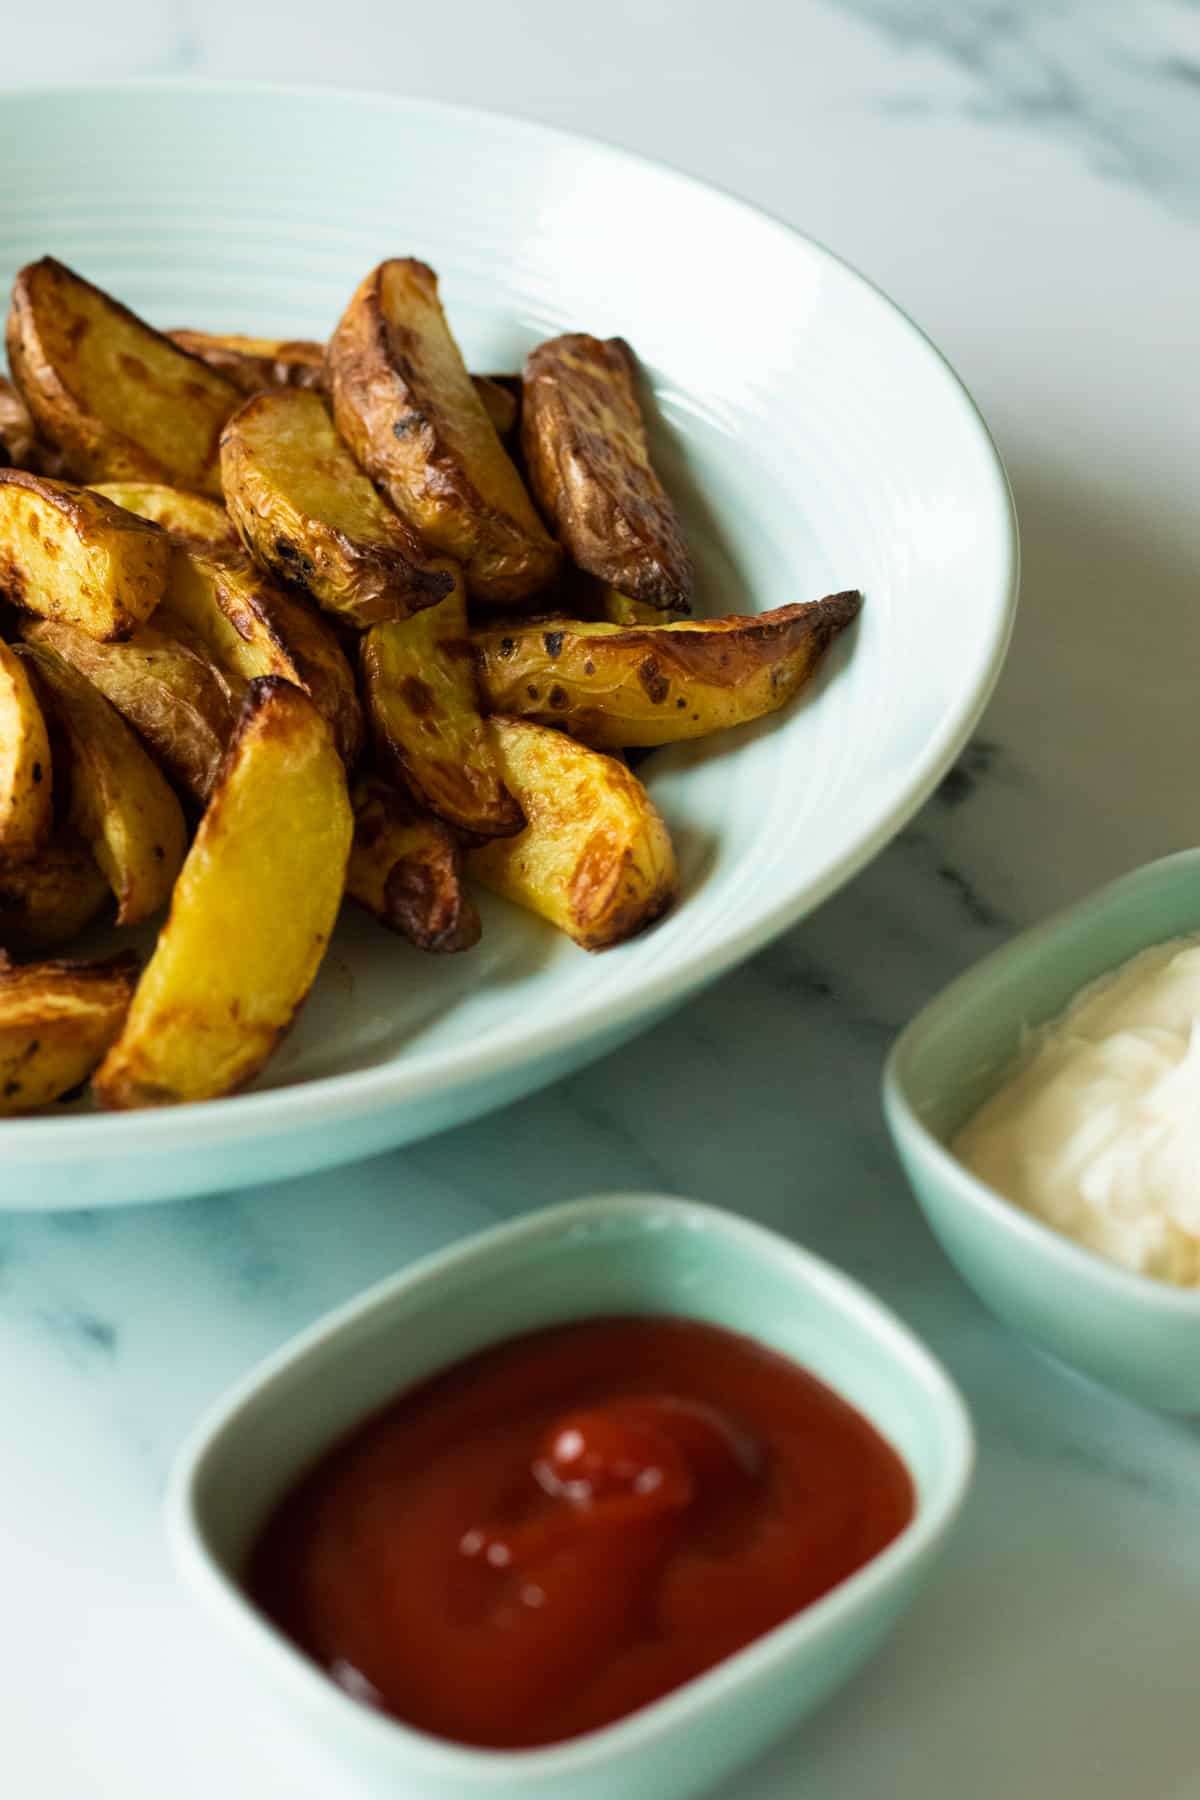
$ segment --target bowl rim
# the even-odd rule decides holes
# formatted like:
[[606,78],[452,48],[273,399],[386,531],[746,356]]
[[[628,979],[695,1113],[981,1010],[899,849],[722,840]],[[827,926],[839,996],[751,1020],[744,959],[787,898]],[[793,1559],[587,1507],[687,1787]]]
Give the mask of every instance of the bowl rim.
[[[297,1334],[246,1374],[206,1412],[179,1449],[170,1472],[164,1504],[167,1541],[177,1570],[212,1616],[218,1616],[257,1662],[315,1716],[335,1730],[339,1720],[363,1742],[415,1769],[482,1779],[567,1777],[607,1760],[623,1758],[681,1730],[695,1714],[728,1690],[742,1691],[792,1655],[818,1652],[824,1631],[847,1613],[868,1609],[931,1552],[953,1523],[969,1484],[975,1457],[974,1431],[964,1399],[944,1368],[908,1325],[852,1277],[774,1230],[714,1205],[647,1191],[594,1195],[546,1207],[472,1235],[414,1262],[368,1287]],[[832,1303],[861,1336],[901,1361],[922,1392],[942,1459],[935,1487],[916,1496],[911,1520],[888,1546],[825,1595],[669,1694],[606,1726],[554,1744],[521,1750],[493,1750],[445,1740],[366,1707],[346,1694],[262,1615],[222,1566],[201,1522],[198,1499],[209,1462],[246,1409],[365,1320],[399,1309],[398,1336],[404,1337],[403,1305],[416,1290],[443,1291],[447,1300],[457,1282],[483,1266],[503,1264],[543,1238],[572,1255],[587,1255],[588,1243],[578,1227],[613,1219],[654,1221],[660,1230],[703,1231],[742,1246],[764,1261],[784,1265],[795,1285]]]
[[228,99],[279,98],[395,109],[479,124],[552,147],[585,149],[655,180],[668,178],[785,237],[803,252],[869,292],[896,319],[961,405],[965,427],[978,441],[988,482],[980,484],[980,503],[993,513],[1003,550],[998,568],[979,575],[987,596],[980,615],[988,620],[978,661],[921,755],[886,792],[876,823],[818,874],[757,912],[749,912],[699,956],[682,952],[625,992],[584,1004],[559,1021],[487,1033],[481,1042],[421,1052],[419,1069],[405,1056],[362,1069],[171,1108],[0,1120],[0,1140],[28,1161],[118,1157],[131,1150],[179,1152],[202,1146],[213,1129],[228,1143],[305,1125],[367,1117],[393,1106],[469,1089],[510,1071],[652,1018],[755,953],[846,882],[880,852],[929,797],[972,733],[1000,675],[1014,624],[1020,573],[1019,535],[1011,488],[998,448],[973,396],[931,339],[879,286],[818,240],[717,184],[599,138],[492,110],[347,86],[188,76],[20,85],[0,90],[0,105],[91,96],[114,99],[184,92]]
[[[908,1095],[907,1066],[924,1040],[937,1035],[956,1012],[977,1009],[977,990],[994,971],[1038,948],[1069,936],[1080,924],[1105,912],[1115,902],[1161,879],[1166,872],[1191,863],[1200,875],[1200,848],[1171,853],[1135,867],[1017,934],[966,969],[930,999],[899,1034],[888,1055],[881,1082],[884,1114],[894,1138],[908,1138],[941,1181],[959,1200],[1020,1239],[1031,1251],[1057,1264],[1066,1278],[1088,1283],[1128,1306],[1200,1319],[1200,1288],[1190,1289],[1115,1263],[1029,1212],[971,1171],[926,1124]],[[1100,980],[1139,952],[1170,939],[1151,934],[1140,946],[1090,980]]]

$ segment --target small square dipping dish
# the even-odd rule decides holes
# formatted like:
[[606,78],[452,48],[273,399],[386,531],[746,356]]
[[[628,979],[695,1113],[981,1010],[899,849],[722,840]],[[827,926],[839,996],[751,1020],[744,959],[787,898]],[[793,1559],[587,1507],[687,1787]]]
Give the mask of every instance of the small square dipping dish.
[[[569,1203],[498,1228],[408,1268],[316,1324],[254,1372],[202,1423],[180,1454],[168,1498],[168,1532],[180,1570],[246,1660],[370,1792],[458,1799],[507,1791],[529,1800],[665,1800],[705,1790],[803,1718],[877,1646],[929,1566],[963,1498],[972,1462],[972,1435],[963,1403],[942,1370],[909,1331],[858,1285],[776,1234],[712,1207],[654,1196],[619,1196]],[[238,1578],[256,1531],[278,1498],[327,1447],[404,1388],[484,1347],[544,1326],[593,1317],[637,1314],[695,1318],[741,1333],[794,1359],[856,1407],[897,1450],[914,1479],[914,1516],[898,1537],[868,1564],[812,1605],[697,1679],[611,1726],[542,1749],[486,1751],[434,1738],[355,1702],[282,1637],[243,1594]]]
[[1200,931],[1200,851],[1187,851],[1146,865],[1011,941],[956,980],[915,1017],[896,1042],[884,1074],[884,1110],[896,1148],[927,1221],[960,1274],[1001,1319],[1057,1358],[1142,1404],[1171,1412],[1200,1413],[1200,1294],[1118,1267],[1061,1234],[983,1183],[947,1147],[977,1108],[997,1089],[1020,1050],[1024,1031],[1060,1014],[1080,990],[1150,946]]

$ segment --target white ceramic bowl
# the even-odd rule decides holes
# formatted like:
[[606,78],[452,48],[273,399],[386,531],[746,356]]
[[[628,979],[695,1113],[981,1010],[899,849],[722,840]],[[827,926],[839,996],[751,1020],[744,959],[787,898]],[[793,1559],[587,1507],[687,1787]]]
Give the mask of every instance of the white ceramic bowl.
[[889,840],[926,797],[965,741],[999,673],[1015,603],[1018,552],[1007,481],[983,422],[956,378],[925,337],[877,291],[827,251],[735,200],[628,154],[507,118],[388,97],[189,82],[0,97],[0,285],[27,259],[52,251],[159,323],[292,336],[326,334],[361,274],[384,254],[420,253],[439,270],[451,320],[474,368],[514,370],[538,339],[571,327],[627,335],[642,359],[656,400],[653,449],[697,553],[700,611],[758,610],[851,586],[864,590],[866,608],[809,695],[777,718],[714,740],[657,752],[643,772],[679,844],[684,894],[677,912],[641,939],[595,959],[499,901],[485,904],[483,945],[463,958],[425,957],[348,913],[298,1026],[250,1095],[163,1113],[41,1118],[0,1123],[0,1205],[95,1206],[249,1184],[382,1150],[502,1105],[609,1049],[761,946],[835,890]]
[[[970,1473],[973,1440],[964,1406],[943,1372],[908,1330],[857,1284],[768,1230],[713,1208],[654,1196],[616,1196],[568,1204],[509,1224],[415,1265],[319,1322],[256,1370],[201,1424],[179,1456],[168,1499],[169,1539],[184,1576],[253,1670],[289,1705],[297,1725],[318,1735],[368,1791],[462,1800],[503,1792],[531,1800],[672,1800],[711,1785],[806,1715],[876,1647],[929,1566],[961,1502]],[[804,1365],[858,1408],[905,1459],[917,1489],[914,1519],[882,1553],[816,1603],[681,1689],[613,1726],[541,1750],[493,1753],[452,1744],[392,1721],[352,1700],[275,1630],[241,1593],[237,1577],[258,1527],[291,1481],[324,1449],[397,1392],[487,1345],[535,1328],[574,1319],[648,1313],[696,1317],[754,1337]]]

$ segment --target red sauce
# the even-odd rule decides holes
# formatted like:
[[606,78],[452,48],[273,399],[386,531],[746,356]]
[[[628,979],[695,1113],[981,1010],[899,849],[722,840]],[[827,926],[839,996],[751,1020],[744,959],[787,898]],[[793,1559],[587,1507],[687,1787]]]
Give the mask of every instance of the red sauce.
[[705,1324],[668,1319],[607,1319],[541,1331],[488,1349],[400,1396],[322,1458],[275,1509],[253,1549],[248,1574],[249,1593],[290,1638],[351,1693],[428,1732],[470,1744],[513,1748],[554,1742],[614,1721],[682,1684],[812,1602],[881,1551],[913,1516],[913,1485],[901,1459],[862,1416],[801,1367],[742,1337]]

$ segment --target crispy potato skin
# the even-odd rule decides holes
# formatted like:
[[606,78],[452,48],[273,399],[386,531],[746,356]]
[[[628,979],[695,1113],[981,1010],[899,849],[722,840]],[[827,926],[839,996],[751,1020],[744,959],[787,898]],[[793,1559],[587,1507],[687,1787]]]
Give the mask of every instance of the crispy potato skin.
[[15,469],[0,471],[0,594],[22,609],[77,624],[99,639],[121,638],[154,610],[165,588],[170,557],[170,540],[158,528],[91,491]]
[[21,270],[14,286],[6,337],[9,365],[39,432],[62,451],[66,472],[78,481],[141,480],[165,483],[220,496],[216,451],[220,429],[241,398],[236,386],[196,357],[191,356],[107,294],[49,256]]
[[24,1114],[68,1094],[88,1077],[118,1034],[136,983],[137,958],[128,952],[101,962],[48,962],[0,970],[0,1115]]
[[382,766],[439,817],[459,829],[482,837],[509,834],[521,829],[524,816],[502,778],[493,733],[480,715],[475,659],[468,635],[465,592],[458,577],[450,594],[436,606],[402,621],[374,625],[362,638],[360,657],[361,676],[376,752]]
[[0,376],[0,466],[39,471],[38,449],[32,417],[16,389],[7,378]]
[[471,597],[493,604],[513,603],[535,594],[554,580],[562,554],[545,530],[467,372],[440,306],[436,277],[424,263],[398,258],[379,266],[359,287],[330,341],[325,372],[337,429],[359,462],[426,544],[462,563]]
[[236,1091],[260,1070],[309,991],[332,933],[341,901],[353,827],[345,770],[328,726],[306,694],[283,680],[268,677],[252,683],[217,785],[176,886],[169,917],[138,986],[123,1029],[92,1081],[103,1105],[118,1108],[203,1100]]
[[688,610],[693,582],[691,560],[675,510],[652,466],[636,388],[636,367],[630,347],[621,339],[599,340],[583,334],[568,334],[542,344],[528,356],[524,370],[521,435],[526,468],[538,504],[577,565],[635,599],[665,610]]
[[0,861],[0,947],[21,955],[59,948],[77,936],[104,909],[110,894],[109,885],[91,853],[74,833],[65,830],[58,833],[32,860],[17,864]]
[[92,491],[130,512],[161,527],[172,536],[202,549],[235,550],[241,546],[236,531],[223,505],[198,494],[157,483],[113,482],[94,485]]
[[397,788],[373,775],[357,781],[352,796],[355,825],[353,845],[346,874],[346,893],[382,923],[425,952],[450,953],[466,950],[477,944],[481,931],[478,911],[464,885],[460,844],[446,825],[424,811]]
[[40,705],[24,665],[8,645],[0,641],[0,859],[10,862],[27,860],[35,855],[48,839],[53,822],[51,757],[49,740]]
[[628,628],[580,621],[474,634],[485,708],[564,727],[574,737],[596,748],[649,747],[710,734],[768,714],[785,705],[810,679],[832,641],[859,614],[861,595],[849,592],[752,616]]
[[353,672],[331,630],[304,600],[285,592],[267,579],[244,554],[207,554],[179,544],[175,549],[164,607],[165,619],[182,622],[199,640],[232,685],[274,675],[306,691],[331,726],[345,762],[352,767],[363,749],[364,723]]
[[184,625],[161,620],[137,627],[128,639],[115,643],[99,643],[74,626],[54,621],[27,621],[21,632],[27,643],[49,646],[93,685],[139,735],[170,779],[201,802],[208,799],[240,708],[245,683],[229,681]]
[[222,374],[245,395],[252,395],[271,388],[284,387],[312,390],[322,386],[325,345],[311,340],[282,340],[232,334],[223,335],[182,328],[167,333],[175,344]]
[[[181,327],[167,334],[178,346],[226,376],[247,397],[279,387],[321,392],[324,386],[325,344],[311,340],[285,340],[233,334],[215,334]],[[514,433],[519,413],[519,377],[515,394],[509,384],[514,378],[473,374],[472,379],[480,399],[499,436],[504,439]],[[0,438],[3,430],[3,411],[0,399]]]
[[621,762],[581,746],[563,734],[520,719],[494,719],[506,780],[523,807],[528,823],[520,836],[488,843],[467,852],[467,872],[488,888],[551,921],[586,950],[603,950],[636,935],[668,910],[678,896],[678,873],[673,846],[665,825],[641,783]]
[[98,690],[47,643],[23,645],[20,654],[34,672],[35,686],[54,730],[56,757],[60,744],[67,760],[70,790],[69,822],[91,849],[116,898],[118,924],[134,924],[153,916],[165,906],[182,863],[188,835],[178,799],[122,718]]
[[452,588],[452,575],[425,555],[411,530],[379,495],[336,434],[325,401],[317,394],[283,388],[252,397],[226,425],[221,442],[221,471],[228,511],[250,555],[271,574],[302,587],[322,609],[360,629],[385,619],[402,618],[441,599]]

